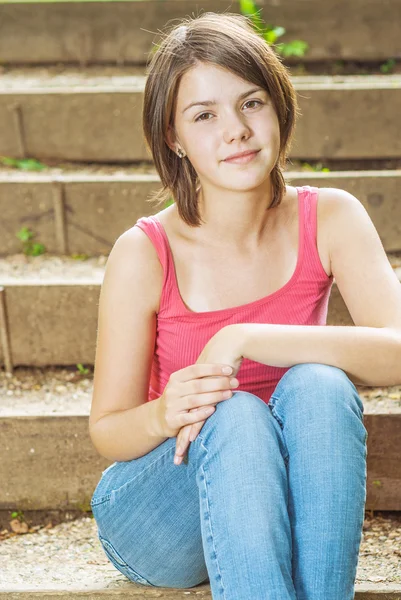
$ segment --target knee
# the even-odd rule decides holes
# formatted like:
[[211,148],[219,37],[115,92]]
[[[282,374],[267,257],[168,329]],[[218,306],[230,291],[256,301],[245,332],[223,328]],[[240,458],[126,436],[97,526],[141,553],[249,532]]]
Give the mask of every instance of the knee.
[[284,398],[286,403],[291,402],[297,405],[307,405],[315,409],[335,408],[340,411],[342,406],[349,411],[350,407],[362,420],[364,409],[362,401],[355,386],[344,371],[337,367],[320,363],[301,363],[293,366],[286,372],[277,385],[273,393],[271,402],[273,406]]
[[259,414],[266,410],[266,403],[260,398],[252,393],[240,390],[242,391],[234,391],[232,397],[217,404],[216,406],[216,410],[213,416],[219,414],[219,418],[223,419],[227,418],[227,413],[229,413],[230,419],[245,420],[257,418]]
[[215,426],[221,433],[226,429],[228,433],[241,430],[254,432],[259,425],[270,416],[266,403],[259,397],[251,393],[244,391],[235,391],[231,398],[218,403],[215,411],[207,420],[204,426],[205,428],[209,422],[211,426]]

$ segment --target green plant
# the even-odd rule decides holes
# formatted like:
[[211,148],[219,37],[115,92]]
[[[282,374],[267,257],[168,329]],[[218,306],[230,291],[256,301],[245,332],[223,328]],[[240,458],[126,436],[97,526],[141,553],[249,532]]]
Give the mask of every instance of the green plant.
[[[257,8],[253,0],[240,0],[240,13],[250,18],[250,19],[258,33],[260,35],[272,46],[274,43],[278,53],[285,57],[292,56],[304,56],[309,48],[309,45],[304,41],[300,40],[296,40],[286,43],[281,43],[275,44],[276,40],[286,33],[286,29],[282,27],[266,24],[263,23],[259,13],[261,9]],[[149,52],[153,54],[157,51],[159,44],[154,44]]]
[[16,518],[20,520],[20,521],[24,519],[25,518],[24,515],[23,511],[19,510],[20,511],[13,511],[11,514],[11,518],[15,519]]
[[47,168],[48,166],[35,159],[30,158],[16,159],[10,157],[0,156],[0,162],[6,166],[11,166],[22,170],[35,171],[40,171]]
[[315,166],[311,165],[310,164],[305,162],[306,163],[302,163],[302,168],[307,171],[320,172],[330,172],[330,169],[326,167],[323,167],[322,163],[318,162]]
[[36,256],[40,255],[46,252],[46,247],[42,244],[33,242],[32,239],[35,235],[28,227],[22,227],[19,232],[17,232],[16,236],[22,243],[22,250],[25,255]]
[[276,40],[284,34],[286,33],[286,29],[280,26],[276,26],[268,24],[264,24],[262,19],[259,13],[261,9],[257,8],[253,0],[240,0],[240,12],[245,16],[249,17],[256,30],[259,35],[264,38],[269,45],[275,45],[276,51],[284,57],[295,56],[301,57],[304,56],[309,48],[309,45],[304,41],[300,40],[296,40],[286,43],[280,43],[276,44]]
[[388,73],[392,71],[396,63],[395,59],[390,58],[384,63],[380,66],[380,69],[382,73]]
[[75,366],[77,366],[78,370],[81,375],[90,373],[89,372],[89,369],[84,367],[81,363],[79,363]]
[[164,208],[166,208],[174,203],[174,200],[171,198],[169,201],[164,204]]

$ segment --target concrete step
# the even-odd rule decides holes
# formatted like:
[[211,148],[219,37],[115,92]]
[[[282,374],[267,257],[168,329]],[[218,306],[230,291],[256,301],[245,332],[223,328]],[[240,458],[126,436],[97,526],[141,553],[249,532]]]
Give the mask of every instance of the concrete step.
[[[89,2],[59,3],[32,3],[0,4],[0,54],[3,63],[76,63],[81,65],[109,63],[113,64],[136,63],[143,64],[155,39],[155,32],[162,30],[169,19],[179,19],[188,15],[195,16],[207,11],[240,13],[239,1],[203,0],[201,7],[196,0],[169,0],[162,3],[152,0],[132,2],[95,3]],[[278,39],[279,43],[287,43],[295,39],[307,42],[310,48],[304,57],[296,57],[297,62],[332,60],[384,61],[391,57],[399,57],[399,23],[401,19],[399,0],[354,1],[340,0],[309,0],[303,3],[296,0],[286,0],[286,2],[256,2],[263,20],[268,23],[284,27],[287,32]]]
[[[57,367],[37,368],[18,367],[12,375],[0,370],[0,482],[0,510],[44,510],[53,509],[90,511],[90,500],[102,473],[112,462],[99,455],[93,445],[88,432],[88,424],[93,388],[93,369],[89,368],[88,373],[79,374],[78,369]],[[399,441],[401,434],[401,385],[388,387],[356,386],[364,405],[364,423],[368,433],[367,491],[366,510],[401,510],[401,464],[399,458]]]
[[[82,70],[66,67],[55,74],[55,68],[12,68],[3,73],[0,82],[0,155],[15,157],[33,156],[41,159],[54,158],[73,161],[122,162],[152,160],[142,132],[142,116],[143,94],[146,77],[144,68],[136,67],[97,67]],[[297,92],[302,117],[298,121],[289,158],[307,160],[392,158],[401,156],[401,142],[394,125],[401,99],[401,74],[387,75],[326,76],[312,77],[292,76],[291,80]]]
[[[0,600],[52,600],[56,597],[62,600],[103,600],[149,598],[176,600],[193,597],[211,600],[210,585],[208,580],[197,586],[185,589],[159,588],[144,586],[130,580],[116,569],[106,556],[99,541],[96,522],[90,515],[79,519],[52,527],[51,522],[39,528],[14,527],[20,534],[16,533],[0,542],[0,570],[1,574],[0,591]],[[355,600],[401,600],[401,516],[391,513],[372,517],[365,515],[359,552],[355,586]]]
[[[38,256],[27,256],[21,254],[0,259],[0,284],[4,289],[0,293],[0,300],[4,307],[6,329],[0,353],[0,361],[5,362],[7,368],[20,365],[42,366],[49,365],[93,364],[95,359],[98,312],[98,302],[101,284],[103,280],[106,257],[93,257],[83,261],[68,257],[54,256],[46,254]],[[334,280],[329,300],[327,325],[354,325],[348,309]],[[401,256],[388,252],[387,256],[397,278],[401,281]],[[74,306],[73,313],[70,306]]]
[[[15,254],[22,251],[22,245],[17,233],[24,227],[30,228],[35,235],[35,241],[44,245],[47,252],[54,254],[86,254],[90,256],[109,253],[116,239],[142,216],[147,216],[161,210],[147,200],[153,191],[162,185],[152,162],[121,166],[64,164],[48,168],[36,173],[0,167],[0,255]],[[401,251],[401,203],[398,198],[401,185],[401,155],[398,169],[368,170],[331,170],[327,172],[314,172],[309,165],[299,162],[284,172],[286,181],[291,186],[311,185],[320,188],[332,187],[347,190],[359,199],[366,209],[379,234],[385,250],[389,252]]]

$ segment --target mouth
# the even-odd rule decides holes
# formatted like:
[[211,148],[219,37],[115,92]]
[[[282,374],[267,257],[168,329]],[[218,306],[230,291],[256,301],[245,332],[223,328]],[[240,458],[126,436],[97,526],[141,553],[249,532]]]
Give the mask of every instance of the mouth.
[[260,151],[261,150],[257,150],[252,152],[235,157],[226,159],[223,162],[239,164],[244,164],[249,162],[255,158]]

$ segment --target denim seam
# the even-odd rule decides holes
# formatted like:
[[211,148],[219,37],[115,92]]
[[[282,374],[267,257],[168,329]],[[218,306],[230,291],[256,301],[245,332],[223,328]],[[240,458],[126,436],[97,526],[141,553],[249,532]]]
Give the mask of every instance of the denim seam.
[[[133,482],[135,479],[147,471],[151,467],[168,453],[172,450],[170,449],[167,450],[133,478],[127,481],[117,488],[112,490],[108,493],[97,498],[92,498],[91,502],[91,506],[99,505],[109,500],[112,494],[117,491],[121,489],[126,485]],[[173,449],[174,451],[174,446]]]
[[110,493],[105,496],[101,496],[99,499],[95,498],[92,498],[91,503],[91,507],[98,506],[109,500],[111,496],[111,493]]
[[[216,546],[215,545],[215,540],[212,533],[212,522],[211,517],[209,500],[208,493],[208,488],[205,470],[204,463],[201,466],[201,471],[204,475],[205,489],[206,494],[205,498],[208,510],[208,516],[207,520],[209,525],[211,537],[212,546],[214,551],[215,557],[215,562],[217,566],[217,569],[220,575],[220,580],[222,591],[223,597],[225,600],[226,596],[224,589],[223,580],[219,565],[217,558]],[[200,445],[204,448],[206,455],[207,459],[208,452],[207,447],[203,444],[204,439],[198,434],[197,438],[200,440]]]
[[[273,416],[278,422],[280,426],[282,432],[283,432],[284,428],[284,423],[278,415],[275,406],[270,406],[270,409]],[[288,465],[289,459],[289,453],[286,453],[288,454],[284,457],[283,457],[286,464]],[[282,437],[284,442],[285,447],[286,445],[286,444],[283,433],[282,433]]]
[[[131,580],[132,577],[135,583],[139,583],[142,585],[148,585],[154,587],[148,580],[141,575],[128,564],[114,546],[108,539],[104,537],[99,534],[99,538],[108,557],[111,563],[123,574]],[[124,570],[126,570],[130,575],[129,577]],[[115,558],[119,556],[119,560]],[[111,550],[107,547],[110,546]]]

